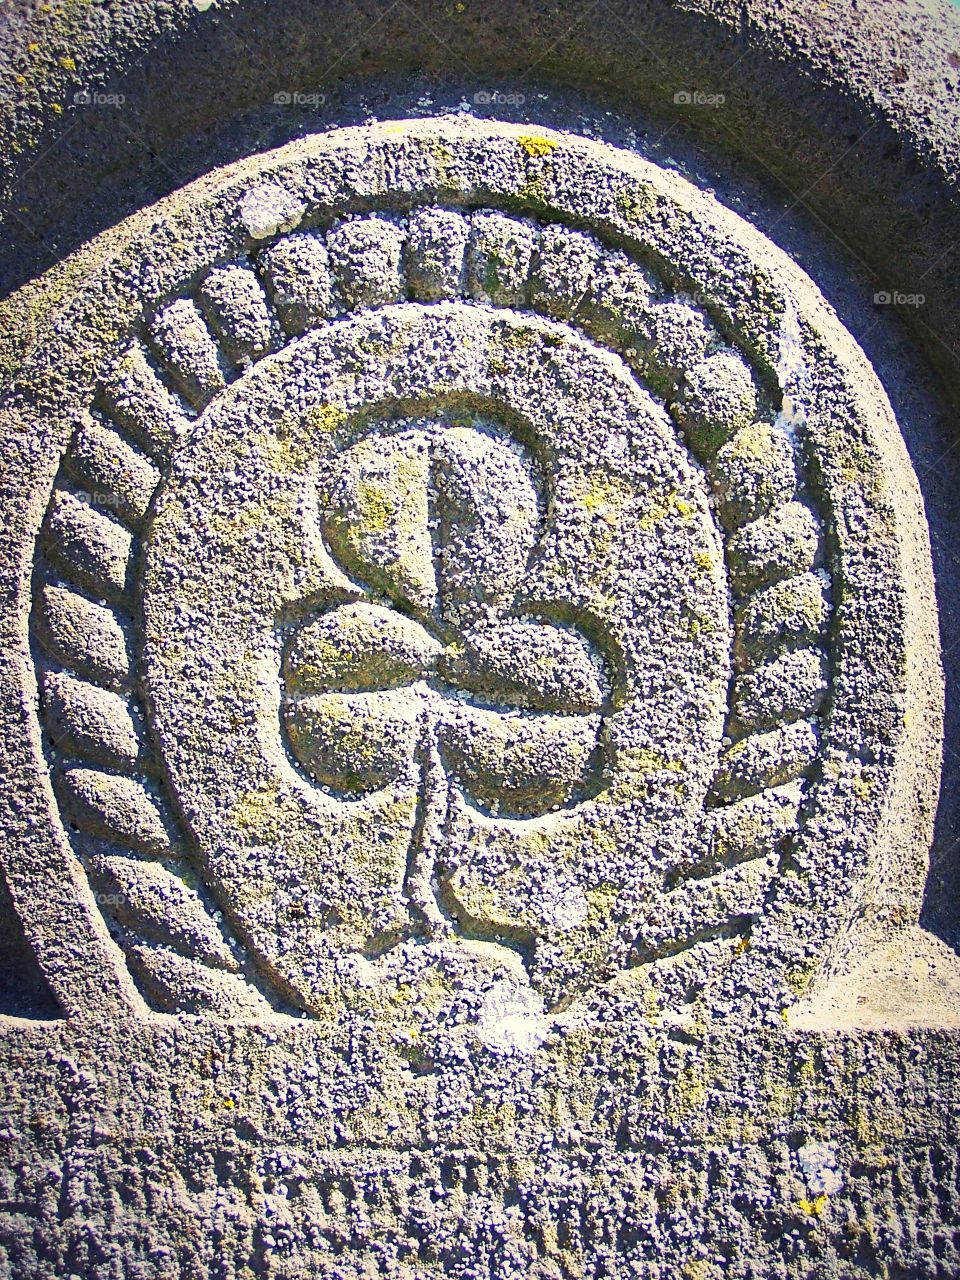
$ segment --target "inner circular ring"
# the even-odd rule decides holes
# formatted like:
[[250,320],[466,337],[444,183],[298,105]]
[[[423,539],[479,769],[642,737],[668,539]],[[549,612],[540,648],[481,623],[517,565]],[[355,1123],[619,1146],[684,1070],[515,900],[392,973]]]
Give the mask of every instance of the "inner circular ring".
[[[522,943],[535,983],[568,982],[585,964],[573,947],[559,965],[543,941],[590,927],[589,911],[555,912],[532,887],[544,878],[562,876],[584,903],[602,887],[623,904],[622,936],[659,890],[700,810],[720,746],[729,662],[727,600],[721,549],[701,478],[665,412],[618,361],[559,324],[460,304],[401,305],[328,325],[264,361],[207,411],[161,492],[146,561],[144,662],[151,709],[172,786],[209,881],[246,941],[273,973],[308,1004],[328,990],[343,951],[376,949],[423,926],[423,884],[440,887],[435,924],[475,935],[487,927]],[[293,769],[279,732],[288,681],[303,688],[306,663],[289,665],[290,626],[316,626],[334,607],[377,610],[380,623],[401,628],[429,612],[424,529],[435,518],[446,528],[444,580],[458,585],[435,606],[483,663],[508,632],[566,673],[567,687],[529,688],[506,715],[461,703],[434,731],[440,747],[433,763],[423,748],[424,699],[409,682],[345,689],[343,672],[311,696],[345,707],[351,698],[373,698],[362,747],[371,757],[370,785],[348,801]],[[586,763],[598,748],[604,757],[602,789],[580,804],[505,819],[468,801],[492,779],[525,797],[530,775]],[[444,410],[443,431],[429,450],[423,427],[385,436],[372,430],[390,406],[395,416]],[[444,811],[424,815],[424,771],[457,758]],[[440,465],[447,506],[431,514],[427,470]],[[411,869],[411,847],[433,847],[431,866]],[[535,453],[548,483],[525,478],[526,454]],[[523,554],[502,533],[514,520]],[[520,741],[536,716],[541,739]],[[489,430],[491,405],[502,429]]]

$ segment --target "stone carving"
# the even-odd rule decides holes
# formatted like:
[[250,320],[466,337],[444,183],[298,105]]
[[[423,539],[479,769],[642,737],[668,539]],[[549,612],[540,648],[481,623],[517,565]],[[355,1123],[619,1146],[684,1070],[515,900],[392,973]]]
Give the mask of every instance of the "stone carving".
[[[577,335],[540,320],[455,305],[397,305],[311,334],[237,383],[235,398],[209,410],[209,430],[184,448],[156,508],[144,581],[145,671],[161,753],[194,842],[251,945],[299,1002],[323,1002],[345,951],[379,956],[407,933],[408,901],[439,928],[445,912],[469,938],[519,952],[537,988],[552,997],[621,968],[666,871],[679,867],[710,784],[721,745],[730,643],[719,544],[703,485],[662,409],[617,366]],[[369,655],[374,608],[379,608],[380,666],[362,679],[346,666]],[[652,620],[641,610],[655,585],[669,589],[670,603]],[[384,674],[384,650],[391,658],[417,692]],[[513,436],[489,422],[487,405],[513,421]],[[415,412],[384,417],[380,406],[400,403]],[[300,771],[289,768],[280,721]],[[224,739],[223,751],[209,753],[211,731]],[[596,906],[620,899],[616,918]],[[417,407],[429,404],[435,416],[418,422]],[[272,887],[251,901],[249,883]]]
[[[274,200],[263,177],[243,182],[217,206],[223,234],[159,289],[100,362],[99,381],[66,450],[39,542],[34,620],[48,759],[70,838],[143,993],[155,1007],[257,1017],[295,1008],[320,1016],[361,983],[422,991],[428,968],[447,965],[482,989],[505,980],[536,1019],[605,984],[615,993],[640,974],[666,1006],[701,999],[725,1005],[801,989],[845,926],[875,847],[876,799],[907,760],[862,750],[897,703],[898,659],[868,675],[867,632],[903,651],[897,529],[875,440],[884,412],[845,384],[842,330],[813,326],[805,293],[750,243],[696,211],[704,243],[681,259],[668,209],[693,208],[678,184],[591,149],[492,127],[447,125],[355,134],[318,151],[310,187]],[[875,559],[860,615],[850,604],[868,555]],[[844,864],[843,889],[824,897],[817,878]],[[245,211],[282,205],[283,219],[248,226]],[[858,851],[841,851],[830,813],[841,813]],[[829,424],[840,403],[855,427],[838,434]],[[847,598],[831,629],[839,569]],[[361,172],[356,156],[392,158]],[[720,268],[714,241],[738,266]]]
[[537,537],[541,504],[517,445],[475,429],[427,425],[382,437],[368,437],[340,456],[340,472],[326,524],[327,540],[359,579],[379,586],[392,607],[386,608],[358,584],[357,598],[329,609],[297,630],[284,656],[288,695],[283,712],[294,753],[310,775],[339,790],[367,791],[393,782],[415,754],[420,766],[420,807],[404,891],[430,933],[450,927],[433,888],[442,853],[451,779],[488,812],[535,816],[571,803],[601,767],[598,738],[608,685],[601,663],[573,628],[509,614]]

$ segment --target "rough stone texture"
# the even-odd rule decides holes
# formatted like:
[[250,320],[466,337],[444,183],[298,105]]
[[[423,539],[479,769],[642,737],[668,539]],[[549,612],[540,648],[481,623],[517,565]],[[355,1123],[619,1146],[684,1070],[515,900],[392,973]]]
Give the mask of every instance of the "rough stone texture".
[[[873,1276],[952,1277],[960,1266],[957,1239],[958,1082],[948,1033],[848,1034],[786,1031],[775,1045],[695,1038],[668,1027],[629,1028],[609,1017],[587,1030],[563,1032],[547,1044],[565,1085],[545,1147],[541,1119],[548,1102],[536,1062],[476,1048],[473,1092],[461,1107],[446,1063],[397,1074],[351,1026],[232,1027],[189,1020],[141,1028],[138,1061],[118,1060],[114,1038],[93,1027],[81,1039],[56,1026],[20,1030],[5,1057],[22,1082],[5,1118],[9,1165],[3,1267],[12,1276],[143,1274],[152,1277],[238,1275],[363,1277],[482,1276],[829,1277]],[[362,1056],[362,1075],[344,1079],[344,1062]],[[384,1088],[405,1099],[403,1108],[382,1106]]]
[[[10,280],[22,282],[89,236],[93,217],[98,229],[210,169],[211,146],[221,161],[250,153],[250,138],[235,127],[238,114],[248,112],[261,148],[314,128],[364,119],[384,93],[384,77],[420,76],[410,102],[454,107],[464,98],[483,112],[527,115],[534,103],[542,121],[578,93],[602,108],[628,112],[643,132],[698,139],[790,192],[784,208],[807,207],[867,264],[871,290],[928,293],[931,311],[913,317],[915,338],[956,387],[953,348],[960,333],[954,291],[936,288],[931,263],[947,278],[956,269],[958,129],[956,14],[949,0],[911,0],[881,4],[695,0],[677,6],[665,0],[587,6],[570,0],[549,7],[422,3],[409,13],[400,6],[318,7],[314,0],[288,0],[280,14],[270,0],[175,4],[133,0],[118,8],[15,0],[4,22],[4,194],[12,231],[3,238]],[[723,111],[696,106],[695,93],[724,96]]]
[[[66,1019],[2,1024],[9,1093],[0,1266],[18,1275],[650,1276],[951,1276],[957,1273],[957,962],[920,923],[943,911],[943,871],[927,872],[943,705],[928,545],[918,489],[883,384],[814,285],[770,240],[664,166],[540,125],[473,124],[463,117],[333,132],[223,171],[126,224],[44,285],[55,298],[22,348],[4,400],[8,545],[4,879],[12,1012],[50,1018],[52,992]],[[899,404],[911,354],[879,362]]]

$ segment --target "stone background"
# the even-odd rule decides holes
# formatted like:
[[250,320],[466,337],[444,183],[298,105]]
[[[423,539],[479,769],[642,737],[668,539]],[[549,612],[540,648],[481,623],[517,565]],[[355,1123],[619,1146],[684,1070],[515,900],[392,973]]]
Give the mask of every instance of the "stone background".
[[[321,1101],[344,1088],[335,1046],[313,1026],[290,1041],[192,1021],[130,1033],[60,1020],[0,888],[0,1008],[0,1071],[7,1095],[0,1145],[9,1149],[0,1190],[0,1276],[464,1275],[809,1276],[953,1277],[960,1273],[957,1160],[960,1058],[957,987],[944,957],[958,939],[958,637],[960,526],[955,406],[960,389],[960,306],[958,302],[960,10],[946,3],[559,3],[554,4],[225,2],[205,7],[143,0],[122,5],[11,3],[0,18],[2,292],[18,287],[117,220],[214,166],[308,132],[371,117],[433,114],[458,107],[593,133],[676,166],[756,224],[812,275],[869,356],[893,403],[924,492],[932,533],[948,691],[944,784],[919,955],[897,956],[879,980],[865,974],[833,1028],[758,1027],[735,1046],[720,1039],[639,1046],[616,1039],[570,1052],[579,1090],[576,1121],[552,1153],[537,1152],[517,1115],[485,1117],[472,1132],[408,1134],[405,1155],[361,1101],[328,1124]],[[798,1153],[825,1142],[844,1166],[844,1185],[826,1201]],[[369,1187],[404,1183],[418,1149],[420,1198],[378,1215]],[[32,341],[31,315],[21,314],[0,335],[0,358],[7,367]],[[544,1233],[554,1221],[572,1223],[565,1271],[545,1260]],[[530,1170],[553,1162],[562,1170],[555,1204],[538,1203]],[[459,1154],[441,1169],[436,1151],[484,1152],[492,1135],[512,1156],[489,1153],[483,1177]],[[925,294],[920,308],[876,307],[876,291]],[[682,90],[725,95],[722,107],[674,104]],[[324,96],[314,108],[273,102],[276,93]],[[75,102],[76,93],[123,95],[121,105]],[[376,1241],[400,1259],[378,1271]],[[525,100],[476,105],[476,93]],[[611,1081],[634,1102],[611,1106]]]

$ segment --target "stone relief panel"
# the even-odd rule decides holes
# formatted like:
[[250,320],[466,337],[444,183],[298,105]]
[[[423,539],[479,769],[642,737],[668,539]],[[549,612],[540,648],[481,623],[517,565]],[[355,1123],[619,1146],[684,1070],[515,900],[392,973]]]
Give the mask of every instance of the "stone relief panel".
[[330,1016],[368,1004],[405,1053],[422,1054],[471,1033],[513,1046],[539,1042],[578,1003],[648,991],[656,1010],[738,1017],[759,1007],[775,1015],[829,966],[895,866],[906,916],[918,912],[937,714],[916,672],[937,650],[910,596],[925,589],[922,522],[888,404],[865,360],[805,277],[755,232],[675,176],[604,146],[498,125],[444,121],[341,131],[262,159],[212,192],[188,188],[165,233],[190,249],[162,266],[135,240],[122,268],[127,318],[95,354],[95,385],[63,410],[72,427],[37,543],[32,625],[44,754],[67,841],[146,1010],[222,1017]]

